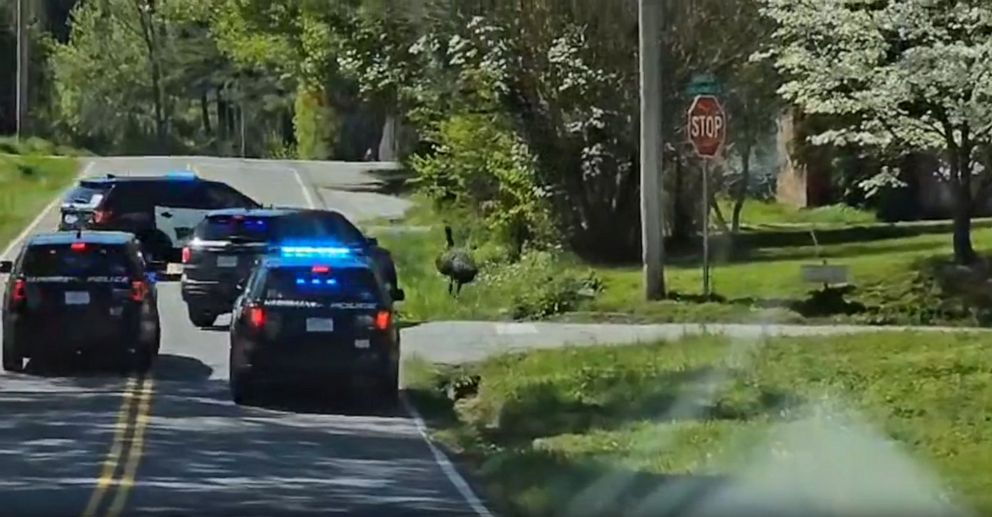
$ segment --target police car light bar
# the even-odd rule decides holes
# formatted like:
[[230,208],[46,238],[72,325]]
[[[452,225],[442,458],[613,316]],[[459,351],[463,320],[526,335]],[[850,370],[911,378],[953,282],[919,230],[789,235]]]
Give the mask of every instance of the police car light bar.
[[305,257],[346,256],[353,252],[349,248],[337,246],[280,246],[280,252],[283,257],[292,257],[301,258]]
[[167,177],[171,179],[182,180],[194,180],[198,178],[195,173],[191,171],[175,171],[167,173]]

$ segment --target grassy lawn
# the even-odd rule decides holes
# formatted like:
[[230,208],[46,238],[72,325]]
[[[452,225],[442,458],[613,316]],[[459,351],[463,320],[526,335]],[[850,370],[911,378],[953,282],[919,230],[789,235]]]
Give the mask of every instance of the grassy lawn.
[[[834,205],[808,209],[799,209],[790,207],[771,200],[758,200],[750,199],[745,202],[741,215],[741,225],[749,227],[768,227],[815,224],[821,226],[860,225],[879,222],[874,213],[843,205]],[[718,201],[721,211],[727,219],[729,225],[733,210],[733,201],[724,197]]]
[[[712,278],[717,300],[700,300],[702,276],[698,256],[674,258],[665,271],[672,299],[660,302],[643,302],[640,267],[590,266],[566,255],[531,254],[518,264],[503,264],[500,248],[484,240],[463,239],[467,225],[454,221],[457,244],[475,248],[475,257],[484,264],[480,277],[457,298],[448,297],[446,281],[434,269],[434,258],[444,249],[443,221],[422,204],[416,206],[402,224],[432,227],[428,232],[383,233],[380,240],[393,251],[409,299],[402,305],[406,317],[413,320],[551,318],[573,321],[660,322],[705,321],[981,325],[992,321],[992,290],[985,273],[970,274],[946,266],[952,248],[948,222],[892,224],[870,223],[859,226],[817,227],[818,250],[807,228],[758,229],[743,233],[738,242],[738,252],[732,255],[715,239]],[[814,294],[821,286],[802,283],[799,266],[819,263],[822,259],[849,266],[854,286],[840,298]],[[979,252],[992,249],[992,221],[976,221],[973,239]],[[586,285],[597,288],[595,297],[574,295]],[[760,212],[771,220],[777,209]]]
[[0,244],[5,245],[19,233],[57,195],[71,183],[77,173],[77,162],[74,158],[45,157],[30,155],[20,155],[0,154]]
[[847,499],[880,498],[909,504],[923,516],[927,496],[945,496],[992,516],[992,420],[988,402],[992,396],[992,335],[892,333],[856,336],[740,342],[712,336],[646,345],[545,350],[494,358],[479,364],[440,368],[415,359],[407,365],[407,384],[411,395],[428,417],[437,437],[478,474],[489,495],[511,515],[666,515],[662,508],[682,496],[690,504],[714,500],[724,482],[743,479],[755,484],[748,490],[773,489],[776,495],[802,496],[832,507],[836,514],[858,514]]

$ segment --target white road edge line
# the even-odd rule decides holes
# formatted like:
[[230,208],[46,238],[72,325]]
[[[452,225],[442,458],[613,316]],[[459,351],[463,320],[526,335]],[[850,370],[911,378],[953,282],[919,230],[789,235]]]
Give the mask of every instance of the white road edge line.
[[450,481],[477,515],[481,517],[492,517],[491,513],[484,505],[444,453],[434,445],[427,431],[427,427],[419,412],[408,399],[405,394],[401,394],[401,400],[404,407],[413,418],[418,431],[430,450],[436,462]]
[[[7,258],[10,253],[33,232],[46,216],[51,212],[64,196],[67,190],[58,194],[21,232],[21,233],[10,242],[0,255],[0,257]],[[76,178],[87,176],[96,162],[91,160]],[[69,186],[69,190],[74,186],[75,178],[73,184]]]
[[295,168],[291,168],[295,178],[302,191],[307,204],[310,209],[318,208],[314,200],[309,188],[306,183],[303,179],[301,174],[299,170]]
[[[479,517],[493,517],[489,510],[485,507],[466,481],[457,471],[451,462],[443,452],[435,446],[429,436],[426,424],[418,411],[408,399],[405,394],[401,394],[400,399],[405,409],[412,417],[420,435],[427,445],[435,461],[455,488]],[[316,208],[313,198],[298,169],[293,168],[292,170],[310,208]]]

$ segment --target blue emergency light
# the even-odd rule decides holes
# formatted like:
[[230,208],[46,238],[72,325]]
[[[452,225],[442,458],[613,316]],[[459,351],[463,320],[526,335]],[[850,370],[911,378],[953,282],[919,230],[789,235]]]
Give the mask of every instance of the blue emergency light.
[[166,174],[169,179],[189,181],[198,179],[195,173],[191,171],[173,171]]
[[324,245],[320,246],[306,245],[285,245],[279,247],[281,256],[289,258],[326,257],[339,257],[351,255],[352,251],[348,247],[335,246],[328,246]]

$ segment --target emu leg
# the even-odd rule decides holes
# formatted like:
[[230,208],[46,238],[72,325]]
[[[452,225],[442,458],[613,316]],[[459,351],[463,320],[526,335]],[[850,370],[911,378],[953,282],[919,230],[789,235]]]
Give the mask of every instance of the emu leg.
[[448,287],[448,291],[449,295],[453,295],[454,289],[454,281],[450,279],[449,278]]

